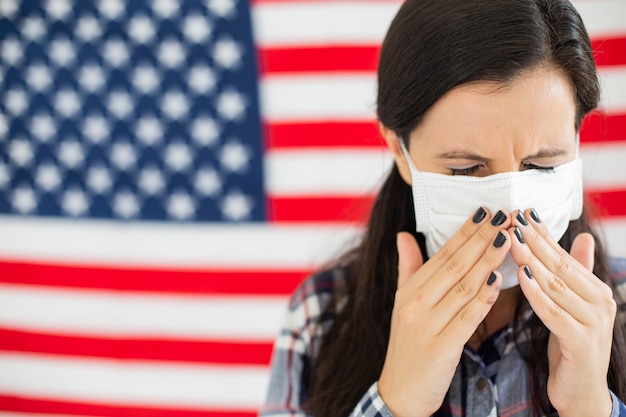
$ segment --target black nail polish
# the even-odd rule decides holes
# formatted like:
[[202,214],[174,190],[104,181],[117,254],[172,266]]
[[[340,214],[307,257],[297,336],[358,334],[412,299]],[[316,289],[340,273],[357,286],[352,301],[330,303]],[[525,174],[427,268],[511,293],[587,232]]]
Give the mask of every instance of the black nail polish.
[[494,226],[499,226],[503,224],[506,220],[507,217],[505,213],[501,211],[498,211],[491,221],[491,224]]
[[491,286],[496,280],[497,276],[494,272],[491,272],[489,276],[487,281],[487,285]]
[[541,219],[540,219],[538,214],[534,208],[530,211],[531,218],[537,223],[541,223]]
[[519,222],[524,226],[527,226],[528,224],[528,222],[521,211],[519,211],[516,217]]
[[472,219],[473,223],[477,224],[481,222],[485,217],[486,215],[486,211],[481,207],[479,207],[479,208],[475,213]]
[[528,268],[528,265],[524,266],[524,271],[526,275],[529,279],[533,279],[533,276],[529,267]]
[[498,234],[495,239],[493,243],[493,245],[494,247],[498,248],[502,247],[506,240],[506,234],[505,236],[502,232],[498,232]]
[[514,233],[516,237],[521,244],[525,244],[525,241],[518,227],[515,227]]

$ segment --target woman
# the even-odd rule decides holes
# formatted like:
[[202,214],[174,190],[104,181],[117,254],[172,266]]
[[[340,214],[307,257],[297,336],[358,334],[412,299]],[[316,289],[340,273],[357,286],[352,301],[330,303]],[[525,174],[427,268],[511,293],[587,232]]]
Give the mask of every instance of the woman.
[[626,416],[626,341],[623,321],[615,319],[618,303],[613,278],[625,275],[626,263],[610,260],[589,226],[582,206],[578,132],[584,116],[598,105],[599,88],[588,35],[572,5],[564,0],[407,0],[390,26],[382,47],[378,72],[378,114],[380,130],[396,162],[377,198],[363,240],[357,248],[341,257],[334,267],[310,278],[294,293],[284,327],[275,348],[268,400],[260,414],[264,416],[515,416]]

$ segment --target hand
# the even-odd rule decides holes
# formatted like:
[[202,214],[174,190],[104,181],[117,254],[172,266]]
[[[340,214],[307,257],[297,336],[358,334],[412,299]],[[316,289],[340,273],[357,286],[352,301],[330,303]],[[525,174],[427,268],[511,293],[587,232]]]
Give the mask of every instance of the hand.
[[[548,381],[548,397],[561,417],[580,416],[607,416],[611,415],[612,403],[607,383],[607,375],[611,352],[613,329],[616,313],[616,306],[611,289],[592,273],[594,262],[594,239],[589,233],[582,233],[575,238],[570,255],[551,237],[544,224],[535,220],[529,209],[522,217],[516,216],[514,223],[526,243],[522,243],[515,237],[515,226],[509,230],[513,242],[511,252],[520,269],[518,275],[521,288],[534,311],[550,331],[548,346],[549,374]],[[532,276],[531,280],[524,271],[525,266]]]
[[[496,272],[492,273],[503,261],[510,248],[510,239],[506,231],[511,221],[509,216],[503,212],[495,216],[502,221],[497,225],[492,225],[487,212],[476,223],[469,218],[459,231],[425,265],[418,245],[410,234],[405,232],[398,234],[397,241],[399,259],[398,272],[398,286],[392,316],[389,343],[383,369],[378,382],[379,392],[383,400],[395,417],[410,417],[429,416],[439,409],[448,390],[465,345],[490,310],[499,295],[501,276]],[[494,246],[494,241],[498,241],[500,247]]]

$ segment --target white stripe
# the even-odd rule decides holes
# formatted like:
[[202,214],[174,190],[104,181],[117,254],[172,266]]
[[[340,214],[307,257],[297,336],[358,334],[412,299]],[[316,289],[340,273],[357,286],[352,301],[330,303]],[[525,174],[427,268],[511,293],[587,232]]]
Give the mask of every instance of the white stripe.
[[238,366],[234,367],[221,367],[198,364],[189,365],[139,361],[125,361],[73,358],[54,356],[0,352],[0,392],[5,395],[27,396],[49,398],[56,400],[95,402],[107,405],[143,406],[189,408],[253,410],[262,403],[268,379],[267,367]]
[[[340,1],[305,1],[296,3],[272,2],[259,2],[253,5],[252,18],[255,39],[265,48],[279,47],[325,45],[379,45],[401,3],[397,1],[374,1],[362,2]],[[626,36],[626,3],[622,0],[579,0],[574,3],[581,15],[591,37],[603,37]]]
[[339,1],[327,2],[305,1],[292,3],[280,2],[261,2],[253,6],[252,13],[254,35],[257,42],[264,47],[274,47],[320,45],[329,44],[376,45],[381,42],[388,27],[399,6],[400,2],[390,1],[375,1],[361,2]]
[[314,149],[298,150],[273,150],[267,154],[266,171],[267,188],[270,195],[290,196],[307,195],[349,195],[374,194],[386,176],[392,163],[392,158],[387,150],[382,148],[373,150],[355,149],[339,150],[335,149],[331,151]]
[[600,224],[603,240],[606,244],[607,250],[611,255],[626,258],[626,216],[622,217],[619,217],[604,219]]
[[336,120],[372,120],[375,116],[376,90],[375,73],[332,73],[321,75],[310,74],[300,75],[273,75],[262,78],[260,84],[261,111],[264,118],[269,121]]
[[621,188],[626,189],[626,137],[623,142],[613,143],[601,143],[603,144],[592,143],[581,146],[581,156],[583,160],[584,183],[587,188],[592,189],[600,189]]
[[[274,150],[268,154],[266,173],[267,189],[274,196],[351,195],[374,194],[388,173],[392,161],[387,149],[335,150],[320,151],[307,149],[291,150]],[[626,188],[626,141],[614,144],[586,145],[581,148],[581,156],[583,160],[585,187],[590,188]]]
[[0,258],[63,262],[78,264],[109,264],[121,266],[161,266],[210,268],[263,269],[310,268],[326,262],[337,255],[348,241],[353,240],[358,229],[345,226],[305,225],[235,225],[139,223],[41,218],[24,218],[12,216],[0,216]]
[[88,290],[60,289],[50,287],[8,284],[0,284],[0,326],[72,335],[117,337],[121,336],[144,337],[164,337],[168,339],[207,340],[224,339],[229,340],[259,340],[272,341],[277,334],[280,322],[287,305],[286,297],[251,297],[233,296],[225,297],[165,295]]
[[575,0],[573,3],[580,14],[591,37],[614,37],[618,36],[622,37],[626,36],[626,1],[622,0]]
[[[261,110],[264,119],[270,122],[329,120],[359,120],[370,121],[376,119],[376,77],[373,72],[361,73],[333,73],[318,75],[311,74],[299,75],[271,75],[263,78],[260,83]],[[626,111],[626,66],[600,67],[599,74],[602,91],[602,107],[609,113]]]

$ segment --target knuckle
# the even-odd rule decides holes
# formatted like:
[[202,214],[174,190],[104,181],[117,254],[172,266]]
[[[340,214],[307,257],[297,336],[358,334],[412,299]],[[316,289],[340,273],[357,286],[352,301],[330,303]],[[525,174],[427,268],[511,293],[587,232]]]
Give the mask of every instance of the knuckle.
[[462,322],[472,326],[477,320],[477,316],[475,312],[471,309],[467,307],[465,307],[460,311],[459,316],[459,318]]
[[487,242],[491,242],[491,241],[495,235],[494,231],[487,227],[483,227],[479,229],[477,233],[480,239],[481,240]]
[[558,251],[555,267],[558,274],[564,274],[568,272],[570,266],[569,261],[569,256],[565,250],[566,249],[560,248]]
[[562,293],[566,291],[567,290],[567,286],[563,280],[556,275],[552,274],[548,281],[548,285],[550,289],[551,290],[558,293]]
[[453,274],[458,273],[462,268],[462,266],[458,258],[453,256],[446,263],[444,267],[446,272]]
[[451,252],[448,246],[449,245],[444,245],[433,257],[442,262],[449,258],[451,256]]
[[555,318],[560,318],[563,314],[563,312],[562,308],[555,303],[550,301],[548,309],[549,313],[549,314]]
[[454,286],[454,291],[457,296],[465,298],[473,294],[473,289],[471,285],[467,282],[467,279],[462,279]]

